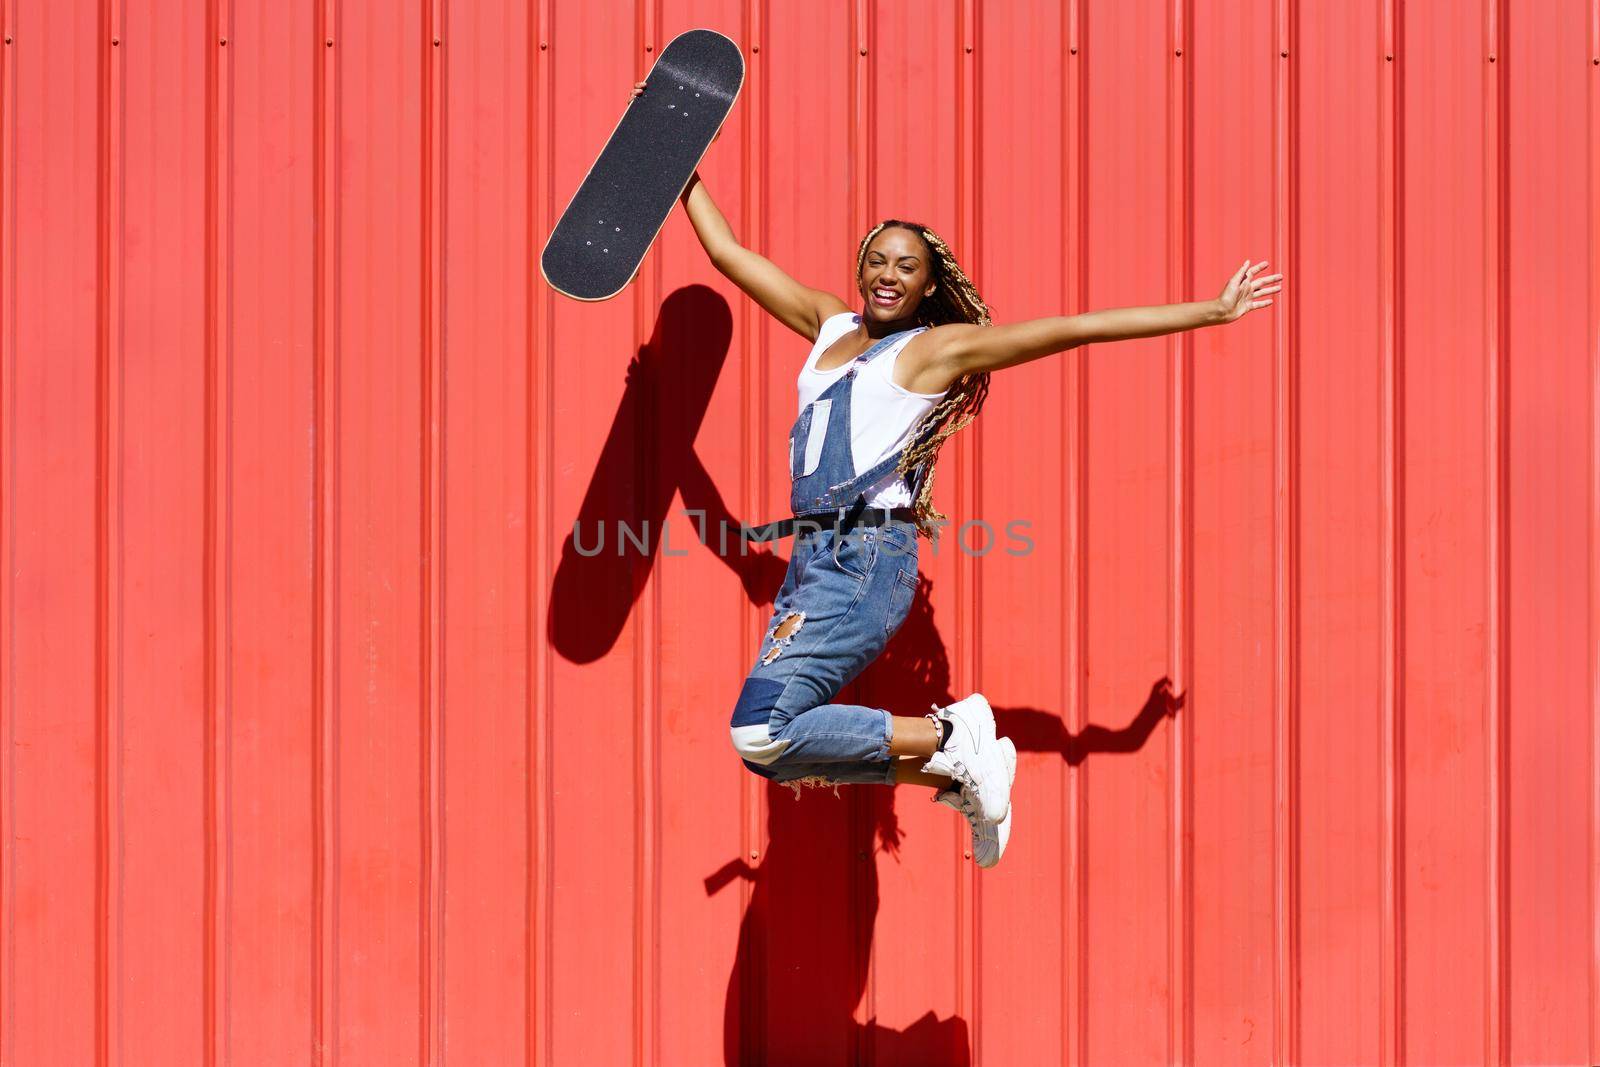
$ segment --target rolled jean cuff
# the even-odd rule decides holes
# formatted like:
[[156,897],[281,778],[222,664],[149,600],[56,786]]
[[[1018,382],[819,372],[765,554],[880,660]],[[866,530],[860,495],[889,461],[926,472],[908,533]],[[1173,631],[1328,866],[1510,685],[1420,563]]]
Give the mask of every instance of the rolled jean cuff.
[[880,712],[884,717],[884,734],[880,754],[873,757],[874,759],[889,760],[892,768],[893,758],[890,753],[890,743],[892,739],[894,730],[893,725],[893,716],[886,709]]

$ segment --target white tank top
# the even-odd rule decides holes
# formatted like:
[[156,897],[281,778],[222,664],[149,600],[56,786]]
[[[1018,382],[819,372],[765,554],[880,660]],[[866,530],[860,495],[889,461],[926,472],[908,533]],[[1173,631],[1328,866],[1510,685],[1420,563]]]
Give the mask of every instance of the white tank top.
[[[918,421],[946,394],[916,394],[894,383],[892,374],[900,352],[910,338],[903,338],[878,355],[857,374],[851,393],[851,452],[855,473],[863,472],[903,447]],[[861,319],[853,312],[844,312],[827,318],[798,377],[799,404],[797,414],[844,374],[850,363],[826,370],[815,369],[820,356],[841,336],[855,329]],[[901,475],[894,472],[863,492],[869,506],[888,508],[912,504],[910,494]]]

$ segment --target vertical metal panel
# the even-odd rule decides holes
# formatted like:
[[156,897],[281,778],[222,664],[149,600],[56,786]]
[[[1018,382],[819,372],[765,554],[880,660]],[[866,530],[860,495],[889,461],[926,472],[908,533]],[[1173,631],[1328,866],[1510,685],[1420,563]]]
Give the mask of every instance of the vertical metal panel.
[[[1398,555],[1401,561],[1403,723],[1400,856],[1405,893],[1397,918],[1402,939],[1403,1059],[1408,1062],[1478,1062],[1485,1054],[1492,890],[1487,878],[1490,789],[1486,778],[1490,690],[1487,670],[1491,518],[1488,408],[1492,367],[1481,308],[1496,297],[1490,267],[1494,235],[1484,231],[1489,151],[1483,114],[1485,67],[1483,7],[1473,19],[1440,18],[1434,9],[1407,4],[1400,59],[1407,129],[1427,129],[1427,136],[1405,136],[1400,146],[1403,176],[1398,236],[1405,250],[1402,280],[1406,345],[1401,409],[1403,469]],[[1433,263],[1452,265],[1444,273],[1425,268]]]
[[[207,691],[206,633],[216,630],[207,595],[207,561],[210,343],[208,274],[209,126],[208,53],[218,48],[208,36],[205,3],[155,7],[128,6],[112,15],[112,80],[106,101],[110,172],[106,176],[105,276],[118,279],[104,308],[108,448],[105,462],[108,553],[108,678],[104,764],[110,775],[106,803],[109,908],[105,1056],[113,1064],[173,1058],[204,1064],[208,1053],[206,1009],[216,985],[208,971],[208,831],[215,800],[207,770],[212,702]],[[174,1004],[165,1021],[135,1008],[151,1001]]]
[[[976,565],[979,601],[988,607],[1055,599],[1060,609],[1039,613],[1026,627],[1015,628],[996,615],[974,636],[972,657],[981,671],[975,686],[991,693],[1003,714],[1025,714],[1036,725],[1057,726],[1063,713],[1063,644],[1070,644],[1067,537],[1054,504],[1071,465],[1061,440],[1073,436],[1075,421],[1058,413],[1076,363],[1045,361],[1014,370],[1019,388],[992,391],[978,420],[962,434],[982,426],[980,469],[1030,469],[1029,480],[962,477],[972,495],[959,501],[938,482],[934,493],[953,520],[944,552],[963,523],[980,518],[993,529],[968,528],[971,543],[991,538],[997,543]],[[1021,258],[1018,234],[1072,230],[1069,180],[1056,197],[1033,196],[1035,175],[1059,170],[1069,133],[1063,94],[1049,90],[1066,71],[1067,11],[978,5],[977,40],[961,43],[961,57],[977,56],[976,133],[979,146],[975,203],[983,206],[975,249],[954,234],[944,234],[978,280],[999,321],[1059,312],[1063,298],[1062,250],[1054,242],[1028,243],[1028,254]],[[1062,924],[1071,922],[1066,861],[1072,846],[1052,821],[1034,826],[1034,847],[1018,854],[1017,878],[978,880],[979,1009],[974,1027],[975,1061],[998,1064],[1028,1061],[1061,1062],[1072,1032],[1057,1021],[1070,994],[1065,968],[1078,958]],[[1016,778],[1016,819],[1027,809],[1064,812],[1072,765],[1061,759],[1061,771]],[[1018,568],[1002,518],[1027,521],[1026,534],[1042,543],[1037,567]],[[1023,1033],[1002,1023],[1012,1012],[1053,1022]],[[1006,63],[1003,57],[1023,54],[1027,40],[1038,41],[1040,58],[1028,62]],[[1039,910],[1042,902],[1052,905],[1037,924],[1016,924],[1006,917]],[[1038,968],[1015,969],[1009,961],[1032,956],[1042,960]],[[1003,699],[990,688],[997,677],[1011,679]],[[896,801],[907,808],[915,794]]]
[[[526,86],[537,62],[536,13],[517,0],[432,8],[442,84],[436,103],[447,108],[434,165],[441,177],[438,220],[438,394],[442,402],[440,616],[447,628],[442,646],[437,759],[442,778],[435,821],[442,911],[437,935],[440,1008],[439,1053],[445,1062],[523,1064],[529,1060],[528,983],[529,762],[528,579],[530,454],[528,418],[531,286],[523,271],[532,262],[529,133],[534,103],[531,94],[504,91],[504,85]],[[477,706],[470,719],[452,714],[463,701]]]
[[22,1063],[57,1057],[90,1064],[100,1059],[102,1016],[101,786],[105,776],[98,752],[101,701],[100,432],[102,126],[100,100],[102,51],[110,48],[98,5],[18,2],[9,26],[13,85],[13,232],[5,274],[14,278],[9,327],[12,389],[5,466],[12,472],[4,522],[13,596],[8,622],[10,729],[5,767],[8,826],[6,981],[6,1053]]
[[322,747],[323,610],[326,557],[322,549],[321,461],[327,436],[318,421],[328,308],[323,270],[325,205],[321,185],[320,68],[326,55],[317,5],[229,5],[217,3],[217,18],[232,25],[225,48],[230,87],[219,76],[218,101],[231,107],[230,140],[210,147],[217,168],[218,224],[231,223],[212,252],[217,271],[218,368],[213,405],[219,419],[216,464],[218,521],[227,522],[228,537],[216,540],[219,606],[231,607],[227,630],[210,635],[227,685],[226,759],[216,770],[230,797],[217,848],[229,891],[219,901],[218,990],[227,994],[218,1023],[218,1062],[309,1062],[322,1011],[322,901]]
[[[1168,4],[705,0],[232,4],[231,0],[0,0],[0,896],[0,1063],[931,1063],[1585,1063],[1596,1057],[1600,471],[1593,82],[1600,8],[1441,5]],[[1271,311],[1197,334],[1089,347],[997,374],[985,414],[946,449],[937,500],[951,518],[905,629],[843,698],[912,714],[980,687],[1021,749],[1015,837],[1000,869],[973,869],[964,825],[913,789],[790,793],[749,776],[728,749],[723,723],[757,645],[789,549],[719,557],[696,534],[781,511],[794,372],[805,347],[711,268],[681,212],[671,217],[627,298],[589,306],[552,297],[531,260],[640,75],[673,35],[698,24],[726,31],[746,53],[747,91],[700,173],[740,238],[804,281],[850,298],[858,236],[883,216],[919,219],[949,238],[999,320],[1212,296],[1245,257],[1269,257],[1290,283]],[[605,523],[609,552],[591,562],[576,546]],[[1009,521],[1024,520],[1032,551],[1007,552]],[[648,545],[618,551],[619,518]]]
[[[1163,1063],[1169,1056],[1171,815],[1173,809],[1170,716],[1151,716],[1154,687],[1170,676],[1169,647],[1171,610],[1170,361],[1165,338],[1146,338],[1074,353],[1088,364],[1086,492],[1086,724],[1127,732],[1127,750],[1112,756],[1088,751],[1086,851],[1087,1063],[1116,1059]],[[1089,242],[1094,269],[1087,280],[1086,307],[1124,306],[1165,300],[1170,226],[1168,159],[1172,47],[1169,10],[1090,4],[1083,47],[1086,68],[1087,176],[1090,204],[1086,230],[1065,239]],[[1241,897],[1213,897],[1195,920],[1214,924]],[[1218,790],[1246,779],[1211,777]],[[1208,803],[1196,783],[1197,818]],[[1205,773],[1197,736],[1196,774]],[[989,294],[1004,309],[1004,292]],[[1197,879],[1197,910],[1204,899]]]
[[[1575,225],[1587,205],[1586,86],[1596,69],[1585,45],[1585,13],[1578,4],[1549,19],[1532,19],[1515,4],[1502,4],[1497,63],[1500,99],[1500,331],[1503,410],[1503,638],[1501,840],[1503,881],[1502,1048],[1509,1063],[1589,1058],[1590,998],[1569,993],[1588,988],[1589,946],[1582,934],[1595,914],[1587,880],[1556,857],[1589,855],[1589,776],[1588,761],[1559,751],[1589,740],[1567,708],[1595,707],[1585,670],[1589,607],[1585,573],[1593,581],[1589,523],[1578,509],[1587,506],[1594,378],[1585,302],[1537,282],[1544,248],[1557,250],[1563,268],[1576,276],[1586,268],[1589,238]],[[1549,183],[1534,178],[1533,158],[1545,159]],[[1527,63],[1527,54],[1560,56],[1560,62]]]

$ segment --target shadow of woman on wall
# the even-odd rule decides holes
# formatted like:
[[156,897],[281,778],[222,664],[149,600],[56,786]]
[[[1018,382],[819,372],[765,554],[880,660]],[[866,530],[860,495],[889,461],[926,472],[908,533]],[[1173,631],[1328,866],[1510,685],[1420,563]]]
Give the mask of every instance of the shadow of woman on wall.
[[[660,554],[671,502],[681,490],[687,508],[701,506],[688,501],[709,498],[725,517],[726,511],[693,449],[727,358],[732,336],[732,314],[725,299],[707,286],[689,285],[672,291],[662,303],[650,340],[640,346],[627,367],[624,389],[551,582],[547,625],[551,647],[572,663],[591,663],[613,648]],[[736,547],[723,560],[739,573],[747,591],[763,587],[769,600],[781,583],[785,564],[766,551],[741,556]],[[674,555],[691,546],[687,541],[670,546]]]
[[[757,865],[736,859],[704,879],[708,895],[741,878],[752,885],[724,998],[724,1056],[726,1064],[898,1063],[950,1067],[971,1063],[969,1024],[957,1015],[941,1019],[931,1010],[900,1030],[856,1018],[866,986],[879,901],[877,853],[897,854],[901,837],[894,801],[903,790],[869,786],[840,788],[837,799],[826,790],[806,790],[799,802],[784,786],[767,783],[768,843]],[[910,615],[880,657],[838,696],[842,700],[914,715],[931,704],[952,703],[949,654],[935,622],[929,577],[922,575]],[[1140,749],[1162,719],[1175,715],[1184,701],[1162,677],[1128,725],[1116,729],[1093,725],[1074,735],[1053,712],[1029,707],[994,707],[1000,733],[1010,736],[1021,752],[1053,752],[1075,766],[1093,752],[1126,753]]]

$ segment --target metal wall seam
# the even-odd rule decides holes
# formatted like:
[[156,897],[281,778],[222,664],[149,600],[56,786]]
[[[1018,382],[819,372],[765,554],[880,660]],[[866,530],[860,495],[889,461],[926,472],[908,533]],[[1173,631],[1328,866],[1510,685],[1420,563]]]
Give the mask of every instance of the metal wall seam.
[[[852,0],[850,43],[852,54],[850,86],[848,143],[850,192],[843,246],[854,251],[860,238],[869,225],[871,169],[868,155],[872,146],[871,73],[868,63],[863,62],[868,53],[869,29],[869,0]],[[853,272],[842,290],[848,294],[856,292],[856,281]]]
[[337,188],[339,73],[336,46],[340,0],[317,0],[313,97],[314,154],[313,303],[314,474],[313,657],[313,852],[312,1051],[314,1065],[330,1064],[336,1057],[337,1027],[338,792],[337,788],[338,666],[338,466],[337,407],[338,403],[339,221]]
[[[980,169],[977,162],[980,145],[978,116],[980,87],[977,66],[977,46],[981,27],[975,0],[959,0],[957,34],[957,125],[955,141],[956,173],[956,247],[963,250],[970,278],[982,279]],[[981,454],[982,422],[974,421],[954,443],[957,549],[953,560],[956,585],[954,651],[951,675],[955,695],[976,691],[981,683],[979,653],[981,646],[978,563],[970,552],[961,551],[960,524],[981,514],[977,475]],[[972,1020],[970,1037],[974,1067],[983,1064],[981,881],[976,863],[965,862],[958,866],[958,911],[963,917],[960,952],[964,965],[958,969],[968,986],[965,1000],[958,995],[958,1014]],[[952,823],[952,832],[959,832],[964,858],[970,861],[973,853],[964,827]]]
[[[1085,663],[1088,636],[1083,621],[1086,603],[1086,510],[1085,477],[1088,446],[1088,354],[1077,349],[1062,372],[1062,410],[1072,412],[1072,424],[1062,436],[1062,474],[1070,483],[1061,495],[1067,541],[1061,633],[1064,644],[1062,691],[1070,736],[1082,737],[1086,718]],[[1067,816],[1062,827],[1062,953],[1062,1064],[1066,1067],[1086,1067],[1088,1057],[1088,987],[1086,983],[1085,836],[1085,776],[1089,763],[1061,760],[1062,792],[1066,797]],[[1062,274],[1062,314],[1081,314],[1088,303],[1088,243],[1086,239],[1085,118],[1086,81],[1082,61],[1072,62],[1078,55],[1078,34],[1083,25],[1083,0],[1068,0],[1061,32],[1067,49],[1067,70],[1062,82],[1061,131],[1061,171],[1066,193],[1064,246],[1075,246],[1076,253],[1066,257]]]
[[122,0],[101,0],[98,138],[97,470],[96,627],[97,870],[96,875],[96,1058],[101,1067],[120,1061],[122,852],[121,708],[123,494],[122,467],[123,280],[122,276],[124,169],[123,161],[125,73],[121,56]]
[[[552,1002],[552,942],[548,935],[552,905],[553,786],[549,766],[553,684],[550,657],[548,574],[554,554],[552,460],[554,444],[554,293],[531,269],[528,278],[528,335],[529,389],[527,407],[528,496],[527,553],[528,608],[526,661],[529,682],[527,702],[528,846],[526,949],[528,972],[525,1051],[528,1067],[547,1067],[551,1064]],[[531,263],[544,235],[553,227],[554,126],[552,44],[554,0],[538,0],[529,43],[530,106],[527,119],[528,199],[527,262]]]
[[[1170,833],[1168,883],[1168,1060],[1174,1067],[1193,1062],[1193,940],[1192,931],[1193,861],[1191,853],[1193,819],[1193,699],[1183,713],[1169,718]],[[1173,692],[1187,694],[1192,679],[1193,439],[1193,335],[1181,333],[1167,337],[1170,456],[1168,475],[1171,491],[1169,523],[1169,618],[1168,657]],[[1167,152],[1168,294],[1173,303],[1188,300],[1193,277],[1193,178],[1191,92],[1192,64],[1183,60],[1190,49],[1188,0],[1171,0],[1169,33],[1173,53],[1167,65]]]
[[1403,953],[1399,923],[1403,907],[1403,705],[1401,664],[1403,659],[1403,438],[1401,433],[1403,376],[1400,317],[1401,230],[1403,87],[1398,68],[1399,0],[1382,0],[1380,45],[1384,54],[1378,89],[1378,296],[1380,318],[1381,488],[1381,689],[1380,693],[1381,827],[1379,1062],[1382,1067],[1398,1067],[1403,1058]]
[[16,547],[16,377],[18,353],[16,339],[16,65],[13,48],[13,28],[16,24],[15,0],[0,0],[0,161],[0,622],[4,637],[0,637],[0,744],[5,745],[0,757],[0,1063],[14,1063],[16,946],[15,898],[16,893],[15,810],[15,721]]
[[[1298,350],[1291,321],[1282,305],[1272,317],[1274,386],[1274,754],[1274,1056],[1278,1063],[1299,1062],[1298,960],[1299,882],[1298,820],[1299,614],[1299,427]],[[1296,192],[1297,99],[1294,57],[1296,7],[1292,0],[1275,0],[1274,19],[1279,61],[1274,69],[1274,255],[1279,272],[1292,265],[1296,240]]]
[[432,1065],[442,1062],[444,935],[444,912],[443,689],[445,530],[445,424],[443,301],[444,210],[445,80],[443,0],[426,0],[421,9],[422,117],[421,157],[422,317],[421,326],[423,477],[421,492],[422,603],[421,746],[423,779],[421,791],[421,973],[419,1015],[421,1062]]
[[1499,0],[1487,0],[1485,9],[1484,128],[1485,233],[1488,237],[1484,308],[1487,369],[1486,410],[1487,539],[1486,715],[1488,814],[1486,852],[1487,866],[1487,954],[1485,1063],[1508,1063],[1508,845],[1505,829],[1508,803],[1507,730],[1508,532],[1507,528],[1508,426],[1508,288],[1505,282],[1508,240],[1507,225],[1508,156],[1503,66],[1497,62],[1506,42]]
[[[860,238],[871,225],[874,168],[870,165],[875,149],[872,97],[873,74],[869,57],[871,7],[868,0],[853,0],[850,35],[851,61],[850,96],[848,104],[849,188],[843,247],[855,251]],[[874,1018],[875,1004],[874,974],[869,950],[867,961],[852,961],[856,967],[864,966],[860,1008],[867,1018]],[[863,881],[859,867],[852,865],[850,879],[851,923],[860,922],[863,914],[876,914],[875,900],[869,913],[862,899]],[[869,1036],[858,1031],[854,1037],[854,1055],[858,1061],[870,1058]],[[859,832],[862,818],[859,800],[852,796],[849,817],[853,831]],[[841,291],[851,295],[857,291],[857,273],[852,259],[851,272]],[[859,937],[854,929],[850,933],[852,946],[869,945],[871,937]],[[958,908],[957,925],[958,943],[964,919]],[[763,1051],[767,1034],[762,1033]]]
[[1588,530],[1588,687],[1590,696],[1589,737],[1590,774],[1588,892],[1590,923],[1588,961],[1588,1063],[1600,1063],[1600,868],[1600,743],[1600,629],[1600,230],[1600,101],[1596,78],[1600,64],[1600,0],[1591,0],[1589,7],[1589,47],[1591,62],[1587,84],[1587,240],[1589,276],[1587,282],[1587,343],[1590,356],[1590,410]]
[[[638,718],[635,753],[634,856],[635,873],[633,978],[634,990],[634,1048],[637,1067],[656,1064],[659,1046],[660,992],[658,947],[660,926],[659,755],[662,567],[649,567],[634,620],[633,668]],[[652,341],[654,314],[660,303],[662,257],[649,256],[632,283],[633,351],[641,351]],[[659,0],[635,0],[635,27],[644,49],[634,51],[638,79],[643,79],[653,61],[660,35]],[[634,432],[647,441],[655,436],[651,404],[641,404]],[[658,470],[651,466],[637,472],[644,500],[652,494]]]
[[[766,199],[767,168],[766,81],[763,67],[756,63],[765,26],[765,0],[743,0],[741,7],[743,38],[747,66],[741,113],[741,231],[747,244],[764,256],[769,250]],[[754,301],[742,299],[739,303],[741,416],[740,498],[741,516],[756,516],[768,500],[767,403],[768,389],[766,316]],[[761,924],[751,923],[745,966],[740,970],[739,1050],[743,1062],[757,1062],[765,1045],[765,1015],[756,1009],[762,1002],[761,983],[763,947]],[[765,851],[765,779],[739,770],[740,850],[753,866]],[[749,647],[760,646],[765,629],[764,610],[740,592],[741,614]],[[740,916],[748,915],[755,894],[755,879],[738,879]],[[717,544],[725,544],[719,530]]]
[[1588,191],[1588,346],[1591,372],[1588,528],[1589,593],[1588,612],[1589,638],[1587,643],[1590,700],[1590,825],[1589,896],[1590,908],[1588,1061],[1600,1063],[1600,872],[1596,872],[1600,861],[1600,718],[1595,709],[1600,709],[1600,235],[1595,228],[1600,216],[1600,110],[1595,75],[1600,63],[1600,0],[1591,0],[1589,23],[1590,76],[1587,83]]
[[204,727],[205,826],[203,964],[203,1052],[207,1067],[229,1062],[229,984],[231,888],[231,732],[232,396],[232,208],[233,68],[227,43],[232,31],[231,0],[212,0],[208,6],[206,179],[206,405],[203,627],[206,713]]
[[[1081,738],[1085,730],[1086,626],[1086,540],[1087,352],[1083,348],[1063,356],[1063,410],[1072,412],[1072,424],[1064,437],[1062,504],[1067,550],[1063,595],[1068,621],[1063,633],[1063,695],[1070,737]],[[1061,1036],[1065,1067],[1087,1067],[1086,1022],[1087,1018],[1085,870],[1085,779],[1088,761],[1060,761],[1066,814],[1062,829],[1063,936]],[[1088,267],[1087,212],[1085,75],[1077,44],[1084,17],[1082,0],[1068,0],[1063,27],[1067,47],[1060,135],[1061,171],[1066,200],[1067,233],[1076,237],[1063,245],[1063,314],[1079,314],[1086,308]]]

